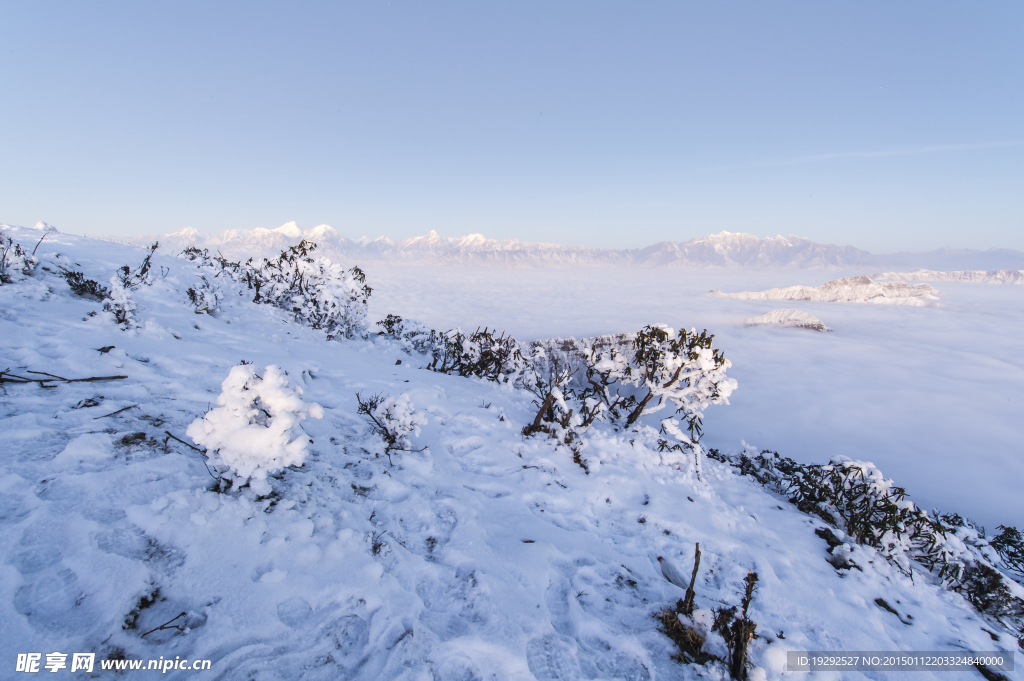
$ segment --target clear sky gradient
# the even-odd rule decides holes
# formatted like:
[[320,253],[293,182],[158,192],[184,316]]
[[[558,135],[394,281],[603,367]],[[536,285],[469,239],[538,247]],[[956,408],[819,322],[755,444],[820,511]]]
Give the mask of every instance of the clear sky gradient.
[[188,226],[213,234],[222,229],[327,224],[352,237],[468,234],[615,248],[641,246],[728,230],[765,236],[790,233],[829,243],[852,244],[878,253],[951,247],[1024,249],[1024,4],[1017,2],[674,2],[406,2],[374,3],[0,2],[0,222],[31,224],[43,219],[68,232],[102,234],[169,232]]

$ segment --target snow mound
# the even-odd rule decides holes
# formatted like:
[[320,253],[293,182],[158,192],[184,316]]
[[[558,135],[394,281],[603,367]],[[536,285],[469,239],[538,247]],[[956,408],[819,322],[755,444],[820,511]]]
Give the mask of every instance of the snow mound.
[[921,269],[909,272],[888,272],[871,275],[872,279],[882,281],[942,281],[991,284],[1024,284],[1024,270],[994,270],[990,271],[978,270],[950,271],[939,271]]
[[262,377],[257,375],[252,365],[234,366],[222,384],[222,391],[216,402],[220,405],[189,425],[186,433],[198,445],[206,447],[214,464],[227,466],[236,484],[248,482],[255,491],[265,495],[271,491],[265,476],[289,466],[301,466],[306,457],[309,439],[299,428],[299,422],[308,416],[319,419],[323,417],[323,410],[318,404],[302,402],[302,388],[289,386],[286,374],[277,366],[267,366]]
[[720,297],[744,300],[800,300],[826,302],[863,302],[881,304],[920,306],[926,306],[939,299],[942,294],[928,284],[909,285],[903,281],[887,282],[876,282],[865,275],[834,280],[817,287],[799,285],[756,292],[725,293],[712,290],[711,294]]
[[790,327],[811,329],[817,331],[832,331],[822,321],[812,314],[790,309],[778,309],[756,317],[747,318],[744,323],[749,326],[760,325],[777,325]]

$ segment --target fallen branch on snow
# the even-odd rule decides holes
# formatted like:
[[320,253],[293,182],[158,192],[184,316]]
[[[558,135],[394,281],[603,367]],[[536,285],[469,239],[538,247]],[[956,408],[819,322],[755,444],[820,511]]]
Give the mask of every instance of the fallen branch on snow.
[[38,383],[42,387],[54,387],[46,384],[56,382],[72,383],[83,382],[91,382],[128,379],[127,375],[111,376],[104,376],[70,379],[65,378],[44,372],[28,370],[25,373],[35,374],[48,377],[50,378],[37,379],[18,375],[11,373],[9,368],[0,372],[0,383],[12,383],[16,384],[33,383]]

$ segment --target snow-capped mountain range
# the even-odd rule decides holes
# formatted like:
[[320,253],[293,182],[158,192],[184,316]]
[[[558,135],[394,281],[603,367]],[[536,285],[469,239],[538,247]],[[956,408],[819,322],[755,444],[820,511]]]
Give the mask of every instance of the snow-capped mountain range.
[[479,266],[509,268],[592,266],[630,266],[652,268],[788,269],[845,270],[866,268],[1001,269],[1024,269],[1024,253],[1005,249],[992,249],[985,251],[942,249],[928,253],[903,253],[892,255],[878,255],[853,247],[817,243],[798,236],[760,238],[750,234],[723,232],[681,242],[665,241],[640,249],[613,250],[521,241],[516,239],[497,240],[474,234],[462,237],[443,237],[432,231],[424,236],[395,241],[385,237],[351,240],[326,224],[303,231],[294,221],[275,229],[227,230],[213,237],[189,227],[170,234],[133,237],[103,237],[107,240],[136,245],[148,244],[158,239],[164,248],[171,250],[194,246],[220,252],[232,259],[272,256],[303,239],[315,241],[325,255],[345,260],[416,264]]

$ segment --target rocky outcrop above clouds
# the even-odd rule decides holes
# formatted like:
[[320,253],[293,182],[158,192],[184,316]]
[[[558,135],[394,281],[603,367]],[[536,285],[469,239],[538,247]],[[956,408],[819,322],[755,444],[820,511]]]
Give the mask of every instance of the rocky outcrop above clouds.
[[724,293],[719,291],[711,291],[712,295],[720,297],[745,300],[800,300],[826,302],[859,302],[919,306],[929,305],[939,300],[941,293],[926,283],[911,285],[901,281],[889,282],[876,282],[866,276],[837,279],[817,287],[800,285],[782,288],[775,288],[757,292]]
[[1024,284],[1024,270],[997,270],[985,271],[981,270],[951,271],[916,270],[911,272],[888,272],[871,275],[871,278],[877,281],[938,281],[993,284]]

